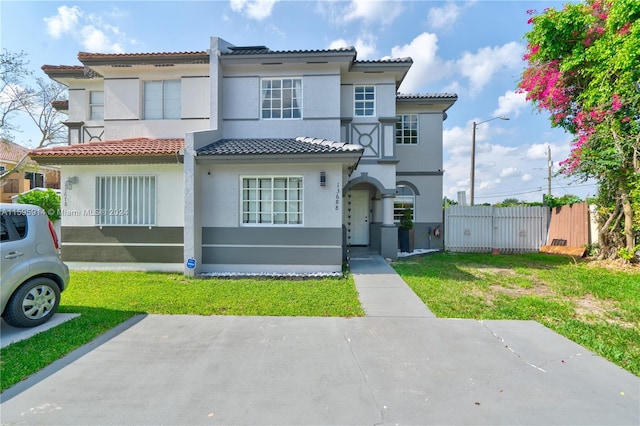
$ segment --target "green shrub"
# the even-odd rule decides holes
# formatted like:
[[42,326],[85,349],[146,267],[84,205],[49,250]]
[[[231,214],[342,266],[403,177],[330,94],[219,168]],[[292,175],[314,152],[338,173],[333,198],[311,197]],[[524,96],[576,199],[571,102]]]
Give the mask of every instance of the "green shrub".
[[61,213],[60,209],[61,203],[60,196],[51,189],[50,188],[45,191],[32,191],[19,195],[18,199],[18,203],[36,205],[44,209],[49,219],[53,222],[61,218]]

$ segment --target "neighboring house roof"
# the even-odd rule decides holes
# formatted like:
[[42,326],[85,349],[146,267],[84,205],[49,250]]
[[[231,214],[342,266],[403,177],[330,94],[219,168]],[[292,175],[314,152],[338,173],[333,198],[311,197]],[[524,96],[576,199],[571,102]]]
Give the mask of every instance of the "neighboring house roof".
[[224,139],[217,141],[197,150],[197,156],[213,156],[217,155],[232,156],[255,155],[276,155],[299,154],[324,154],[347,153],[362,153],[365,149],[360,145],[306,137],[299,137],[295,138],[269,139]]
[[110,161],[135,162],[145,158],[151,161],[174,161],[182,156],[181,151],[184,147],[184,138],[165,138],[161,139],[139,138],[130,138],[54,147],[50,148],[35,149],[30,151],[30,156],[40,162],[55,164],[85,162],[95,162],[106,159]]
[[4,140],[0,140],[0,161],[13,164],[17,163],[24,158],[24,157],[28,152],[28,148],[22,146],[10,141]]

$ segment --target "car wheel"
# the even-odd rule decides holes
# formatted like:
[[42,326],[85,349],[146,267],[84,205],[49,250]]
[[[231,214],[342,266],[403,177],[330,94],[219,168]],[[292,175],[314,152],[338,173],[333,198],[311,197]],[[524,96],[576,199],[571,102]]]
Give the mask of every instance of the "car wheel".
[[53,280],[43,277],[39,277],[26,282],[18,288],[10,298],[3,315],[6,322],[15,327],[30,327],[39,325],[49,320],[54,314],[58,307],[60,299],[60,291],[58,286]]

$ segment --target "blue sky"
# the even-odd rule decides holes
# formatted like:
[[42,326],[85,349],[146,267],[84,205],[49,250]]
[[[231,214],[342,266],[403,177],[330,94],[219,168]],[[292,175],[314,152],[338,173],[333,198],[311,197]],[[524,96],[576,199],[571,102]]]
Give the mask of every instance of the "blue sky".
[[[399,90],[404,93],[454,92],[460,98],[449,111],[444,126],[444,195],[455,200],[457,191],[469,191],[471,154],[472,123],[484,121],[500,115],[508,116],[510,121],[494,120],[478,126],[476,138],[475,204],[512,198],[539,202],[547,189],[547,148],[551,149],[554,172],[569,153],[572,137],[559,129],[552,129],[546,114],[539,114],[515,91],[523,68],[524,34],[529,30],[527,9],[562,8],[563,1],[373,1],[367,0],[337,1],[221,0],[217,1],[83,1],[69,2],[47,1],[4,1],[0,2],[1,46],[11,51],[25,51],[36,74],[42,76],[41,65],[78,65],[77,52],[124,53],[198,51],[207,50],[210,36],[218,36],[236,45],[265,45],[274,50],[315,49],[356,46],[359,59],[378,59],[388,57],[413,57],[414,65]],[[596,193],[595,185],[572,181],[559,176],[552,179],[552,195],[574,194],[583,197]],[[16,141],[28,146],[34,131],[25,123]]]

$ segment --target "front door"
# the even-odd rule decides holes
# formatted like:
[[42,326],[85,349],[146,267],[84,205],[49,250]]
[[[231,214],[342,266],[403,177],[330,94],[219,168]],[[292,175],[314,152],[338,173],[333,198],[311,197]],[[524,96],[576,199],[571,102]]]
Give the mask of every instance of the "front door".
[[[370,213],[369,200],[369,190],[350,190],[351,198],[351,206],[350,245],[369,245],[369,217]],[[349,231],[349,226],[347,223],[348,229]]]

